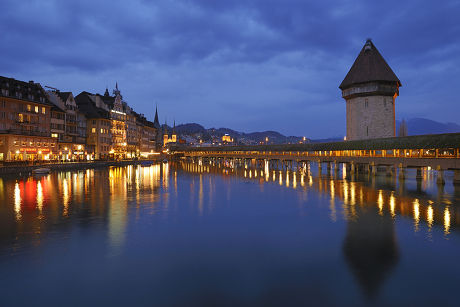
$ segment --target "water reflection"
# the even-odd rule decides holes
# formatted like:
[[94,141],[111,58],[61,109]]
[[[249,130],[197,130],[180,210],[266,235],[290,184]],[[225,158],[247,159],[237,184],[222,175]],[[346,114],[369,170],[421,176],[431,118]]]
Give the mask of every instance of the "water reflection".
[[[13,238],[17,242],[35,245],[39,244],[42,235],[53,228],[64,226],[70,220],[77,219],[81,216],[90,216],[103,223],[107,222],[108,230],[107,236],[111,246],[118,249],[123,246],[127,223],[128,207],[129,203],[140,203],[149,204],[155,213],[156,204],[159,200],[160,188],[168,189],[169,174],[169,168],[167,164],[148,167],[116,167],[98,170],[89,170],[73,172],[59,172],[40,177],[10,178],[2,178],[2,193],[0,197],[4,200],[0,204],[0,218],[4,221],[0,226],[1,238]],[[9,246],[2,244],[0,240],[0,250]]]

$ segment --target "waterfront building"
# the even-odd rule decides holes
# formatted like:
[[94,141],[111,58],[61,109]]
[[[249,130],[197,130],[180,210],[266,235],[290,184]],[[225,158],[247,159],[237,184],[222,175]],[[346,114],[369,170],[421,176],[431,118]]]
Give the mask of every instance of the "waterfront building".
[[140,139],[139,140],[139,153],[140,157],[145,158],[149,158],[157,152],[157,144],[156,140],[158,135],[160,135],[159,130],[155,128],[155,124],[153,122],[149,121],[145,118],[144,114],[136,114],[135,112],[137,122],[136,120]]
[[[78,122],[79,113],[73,94],[70,92],[62,92],[54,88],[51,90],[47,91],[50,101],[55,105],[52,109],[52,126],[51,128],[52,136],[58,138],[59,150],[59,160],[75,161],[86,160],[88,157],[85,151],[86,135],[86,118],[82,118],[80,113],[80,118],[83,122]],[[60,131],[53,130],[53,120],[58,122],[59,126],[62,121],[64,126]],[[59,112],[53,112],[53,109],[61,110]]]
[[86,92],[82,92],[74,98],[80,111],[86,119],[86,151],[91,159],[108,159],[111,151],[112,139],[112,122],[109,107],[105,104],[101,98],[101,95],[96,95]]
[[362,49],[346,76],[339,87],[342,91],[342,96],[346,101],[346,121],[347,129],[346,140],[352,140],[391,137],[395,137],[395,100],[399,93],[400,81],[370,39],[368,39]]
[[39,83],[18,81],[12,78],[0,77],[0,161],[4,161],[27,160],[31,161],[38,160],[52,160],[57,153],[57,139],[51,137],[51,109],[53,105],[49,100],[44,90]]

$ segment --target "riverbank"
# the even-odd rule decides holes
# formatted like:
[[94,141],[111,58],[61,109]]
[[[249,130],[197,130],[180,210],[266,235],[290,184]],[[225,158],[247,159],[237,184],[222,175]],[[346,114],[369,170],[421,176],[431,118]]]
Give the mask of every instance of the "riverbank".
[[112,161],[99,161],[77,162],[53,163],[48,164],[12,166],[0,166],[0,175],[7,174],[24,174],[31,173],[34,169],[43,168],[47,168],[53,171],[59,171],[76,170],[96,168],[105,167],[116,166],[139,165],[149,163],[157,163],[162,161],[167,157],[163,156],[159,156],[155,159],[143,160],[134,160]]

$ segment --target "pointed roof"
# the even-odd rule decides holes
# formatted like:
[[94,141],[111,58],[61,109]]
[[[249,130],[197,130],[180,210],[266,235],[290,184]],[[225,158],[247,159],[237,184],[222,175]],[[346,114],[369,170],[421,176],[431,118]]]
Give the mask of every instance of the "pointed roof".
[[397,83],[398,86],[401,86],[401,82],[395,74],[382,56],[372,42],[371,39],[368,39],[362,49],[346,76],[339,87],[342,90],[350,87],[355,84],[379,81]]
[[160,122],[159,124],[158,113],[157,108],[156,106],[155,114],[154,123],[154,127],[158,129],[160,128]]

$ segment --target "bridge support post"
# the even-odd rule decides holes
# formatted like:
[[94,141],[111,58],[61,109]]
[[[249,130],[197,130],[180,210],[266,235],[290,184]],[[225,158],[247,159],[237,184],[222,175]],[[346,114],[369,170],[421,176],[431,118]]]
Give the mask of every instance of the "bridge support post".
[[401,162],[398,167],[399,169],[399,177],[400,181],[405,180],[406,176],[406,169]]
[[336,160],[335,162],[334,160],[334,172],[336,176],[338,175],[339,171],[339,165]]
[[416,178],[417,180],[421,180],[423,179],[422,172],[422,168],[420,167],[418,167],[416,173]]
[[393,176],[393,166],[387,166],[386,169],[386,176],[389,177]]
[[321,176],[322,170],[322,165],[321,160],[319,160],[317,161],[318,167],[318,175]]
[[327,175],[330,176],[331,172],[331,162],[327,162]]
[[439,185],[444,185],[445,183],[444,176],[444,172],[440,166],[438,166],[437,169],[437,178],[436,183]]
[[350,164],[350,175],[354,175],[356,171],[355,168],[355,163],[352,161]]
[[454,174],[453,183],[455,185],[460,186],[460,170],[454,170]]
[[377,168],[374,162],[371,162],[371,166],[370,164],[371,170],[371,175],[374,176],[375,176],[377,172]]

